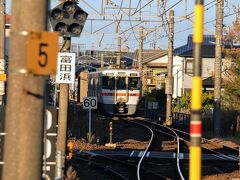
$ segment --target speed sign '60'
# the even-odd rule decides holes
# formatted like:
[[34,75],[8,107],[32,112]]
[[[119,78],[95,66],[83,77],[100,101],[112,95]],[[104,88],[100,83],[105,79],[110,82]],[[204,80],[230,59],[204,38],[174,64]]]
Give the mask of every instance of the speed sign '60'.
[[97,97],[83,97],[83,109],[97,109]]
[[39,75],[45,75],[56,74],[57,57],[58,49],[58,33],[54,32],[30,32],[27,36],[26,52],[27,56],[27,70],[31,73],[33,73]]

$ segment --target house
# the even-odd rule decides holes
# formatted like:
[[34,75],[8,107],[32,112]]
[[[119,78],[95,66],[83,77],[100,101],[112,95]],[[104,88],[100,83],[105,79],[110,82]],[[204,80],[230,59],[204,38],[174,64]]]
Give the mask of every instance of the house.
[[[144,49],[142,53],[143,60],[142,64],[143,74],[144,83],[143,81],[143,89],[146,91],[151,92],[152,89],[163,89],[165,86],[165,78],[167,71],[167,60],[168,62],[167,56],[167,52],[166,50],[158,49]],[[135,53],[134,59],[136,59],[133,64],[134,65],[132,66],[137,68],[138,64],[137,60],[139,55],[139,50],[136,50]]]
[[[214,87],[214,80],[213,82],[214,74],[215,54],[215,37],[212,35],[204,35],[204,38],[202,46],[202,77],[203,87],[204,91],[212,91]],[[187,44],[175,49],[174,52],[175,57],[177,56],[181,58],[182,59],[182,63],[181,67],[182,71],[182,77],[177,80],[177,84],[182,83],[182,89],[178,89],[178,91],[180,90],[181,92],[180,94],[191,91],[192,84],[193,68],[193,47],[194,45],[192,41],[193,35],[189,35],[187,40]]]
[[[175,49],[174,51],[173,64],[173,73],[172,75],[174,79],[173,94],[173,98],[181,97],[185,92],[190,92],[192,87],[193,65],[193,46],[194,46],[192,41],[193,35],[189,35],[187,39],[187,43],[184,45]],[[165,78],[167,74],[168,54],[166,50],[160,50],[162,49],[154,50],[149,50],[145,49],[143,52],[143,70],[145,78],[145,82],[147,90],[150,91],[155,88],[159,89],[160,88],[165,88]],[[215,37],[212,35],[204,35],[204,40],[202,46],[202,69],[203,91],[213,91],[214,87],[214,74],[215,52]],[[226,67],[226,61],[227,60],[223,59],[223,65],[222,72]],[[135,55],[135,59],[138,59],[138,50],[136,50]],[[134,64],[137,65],[137,62]]]
[[[165,79],[167,75],[168,56],[168,52],[166,50],[158,49],[144,49],[143,52],[143,71],[145,82],[144,86],[149,93],[153,89],[164,89],[166,84],[165,83]],[[173,60],[173,70],[174,82],[173,97],[175,98],[182,95],[181,93],[182,85],[181,81],[182,73],[182,58],[178,56],[175,56]],[[135,59],[139,58],[138,57],[138,50],[136,50],[135,53]],[[137,62],[135,64],[137,67]]]

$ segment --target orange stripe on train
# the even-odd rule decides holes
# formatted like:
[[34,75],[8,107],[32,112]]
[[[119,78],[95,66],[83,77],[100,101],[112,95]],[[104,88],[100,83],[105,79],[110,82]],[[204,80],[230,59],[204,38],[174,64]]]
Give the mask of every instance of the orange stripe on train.
[[[101,93],[101,96],[115,96],[115,94],[116,93]],[[140,93],[129,93],[128,96],[140,96]],[[116,95],[119,96],[126,96],[126,93],[117,93]]]

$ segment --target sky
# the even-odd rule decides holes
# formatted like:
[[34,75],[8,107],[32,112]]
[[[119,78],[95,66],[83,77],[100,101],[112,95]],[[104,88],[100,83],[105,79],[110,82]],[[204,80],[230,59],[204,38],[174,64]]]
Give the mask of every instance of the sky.
[[[116,33],[117,22],[121,21],[119,25],[119,31],[123,40],[122,48],[129,47],[131,52],[137,49],[139,44],[138,39],[139,27],[144,26],[144,48],[149,49],[153,48],[153,44],[156,43],[156,47],[163,49],[167,49],[167,25],[166,25],[170,9],[174,10],[175,15],[174,16],[175,23],[174,28],[174,48],[187,44],[187,36],[193,32],[192,25],[193,27],[193,20],[194,0],[167,0],[165,8],[166,16],[160,16],[164,13],[162,0],[140,0],[128,0],[111,0],[112,4],[107,5],[101,3],[106,1],[104,0],[79,0],[79,6],[89,14],[80,38],[72,38],[72,42],[75,43],[81,44],[82,49],[107,50],[117,50],[117,43],[118,33]],[[205,0],[204,3],[205,7],[204,20],[205,23],[204,28],[204,34],[210,34],[214,35],[215,31],[216,7],[216,0]],[[224,26],[230,26],[237,15],[234,12],[233,6],[240,6],[239,0],[224,0]],[[51,8],[54,8],[59,2],[58,0],[50,0]],[[6,0],[6,11],[10,13],[10,0]],[[129,7],[133,8],[131,11],[132,14],[137,11],[133,16],[129,17]],[[141,22],[135,22],[139,19],[149,21],[138,24]],[[104,11],[105,11],[105,21],[103,16],[99,15]],[[190,19],[186,19],[186,15],[189,15]],[[140,7],[142,7],[140,16]]]

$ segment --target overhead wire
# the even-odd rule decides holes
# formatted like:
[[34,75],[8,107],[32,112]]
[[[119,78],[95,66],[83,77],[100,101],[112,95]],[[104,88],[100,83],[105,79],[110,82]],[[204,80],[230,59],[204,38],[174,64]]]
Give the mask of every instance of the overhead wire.
[[[132,31],[133,32],[128,35],[126,35],[126,39],[123,41],[127,41],[131,36],[131,34],[132,34],[137,42],[138,42],[138,39],[135,30],[134,32],[134,28],[139,26],[145,22],[141,22],[137,24],[133,24],[132,18],[127,12],[129,20],[130,28],[127,30],[122,31],[121,34],[125,34],[128,30]],[[140,6],[140,5],[142,1],[140,0],[139,0],[137,5],[132,15],[136,14],[138,12],[143,9],[148,5],[152,3],[154,1],[152,0],[151,0],[147,2],[147,5],[146,4],[141,7]],[[157,27],[155,30],[151,31],[148,32],[146,36],[148,36],[154,32],[156,32],[160,30],[160,29],[168,24],[167,22],[167,18],[165,17],[166,20],[163,20],[161,24],[162,25],[157,26]],[[160,17],[164,15],[164,13],[166,17],[166,12],[167,12],[175,7],[184,0],[180,0],[178,1],[166,9],[166,5],[164,11],[159,15]],[[188,20],[193,17],[194,12],[189,12],[191,13],[185,14],[185,19],[180,20],[175,22],[176,23],[174,24],[179,23],[186,21],[190,21]],[[206,11],[207,11],[216,5],[216,0],[213,0],[204,5],[204,7],[208,7],[203,10]],[[119,7],[118,13],[119,15],[121,11],[125,13],[125,12],[122,8],[123,4],[123,0],[122,0]],[[165,29],[166,35],[158,35],[157,39],[159,39],[167,37],[167,32],[165,27]],[[181,31],[174,33],[177,34],[188,30],[192,28],[186,28],[188,29],[180,30]],[[113,23],[110,23],[110,24],[99,30],[99,31],[111,25]],[[165,0],[160,0],[163,2],[168,2]],[[228,17],[230,15],[228,14],[224,17]],[[146,42],[143,43],[146,44],[150,42],[148,41]],[[225,0],[223,0],[227,2],[229,1]],[[225,6],[229,8],[227,5]],[[118,20],[116,16],[115,18]],[[211,20],[211,22],[213,21],[215,20]],[[232,14],[234,14],[233,12]],[[154,38],[155,40],[155,37]]]
[[136,8],[134,12],[131,16],[136,13],[137,10],[141,2],[141,0],[139,0]]
[[[179,0],[178,2],[174,4],[169,8],[166,10],[165,11],[165,7],[167,2],[166,0],[163,0],[164,6],[163,5],[164,10],[162,14],[159,16],[163,18],[162,19],[163,23],[161,24],[165,25],[164,20],[164,13],[166,16],[166,12],[170,11],[169,10],[177,5],[182,1],[184,0]],[[139,42],[138,38],[137,38],[133,29],[132,27],[131,29],[136,40]],[[130,16],[129,15],[129,20],[131,27],[133,26],[131,20]],[[135,11],[133,14],[135,14],[139,5],[138,5]],[[153,1],[148,2],[150,3],[146,3],[149,4],[153,2]],[[144,6],[140,9],[142,9],[147,6]],[[165,17],[167,22],[168,22],[167,18]],[[138,4],[141,2],[139,0],[139,3]],[[166,29],[165,30],[166,32]]]
[[155,0],[152,0],[150,1],[143,6],[138,10],[134,10],[136,11],[130,16],[133,16],[134,15],[142,9],[146,7],[148,5],[154,1]]
[[[166,33],[166,35],[161,35],[161,37],[168,37],[166,36],[167,34],[167,33],[165,25],[168,25],[168,23],[163,22],[161,25],[156,28],[156,29],[160,29],[158,28],[164,27],[164,29]],[[179,1],[166,10],[166,12],[170,10],[172,8],[179,4],[182,0]],[[188,19],[181,20],[174,22],[176,23],[174,24],[179,23],[190,19],[189,18],[191,18],[191,17],[188,18]],[[215,4],[205,9],[204,11],[207,11],[208,10],[216,5],[216,2]],[[207,6],[213,3],[214,2],[216,1],[214,0],[205,5],[206,6]],[[153,32],[152,30],[149,34],[148,32],[148,35],[156,31],[155,29]],[[189,16],[195,12],[192,12],[187,15],[188,16]],[[162,12],[161,17],[163,14]]]
[[[186,29],[175,32],[174,34],[178,34],[184,32],[185,32],[192,29],[193,27],[192,26],[187,28]],[[224,18],[227,17],[237,14],[237,12],[233,12],[233,13],[226,15],[223,16]],[[207,24],[211,23],[217,20],[215,19],[211,20],[210,20],[204,23],[204,25]],[[158,36],[157,40],[168,37],[168,35],[163,35],[159,37]],[[152,41],[148,41],[143,44],[147,44],[152,42],[155,40],[150,40]],[[138,46],[135,46],[132,48],[136,47]]]

